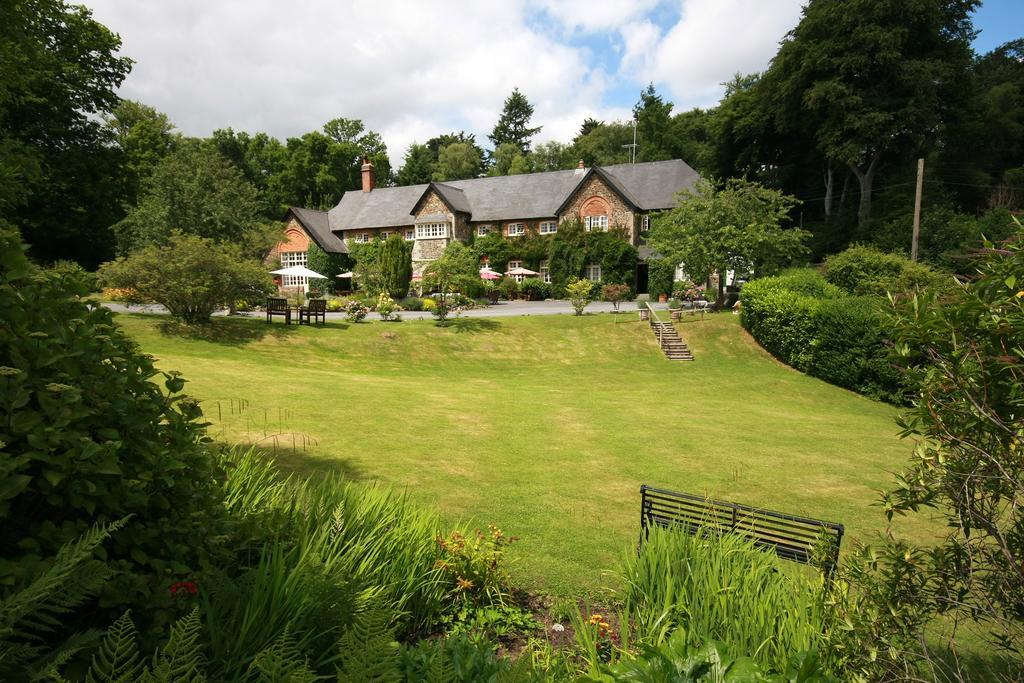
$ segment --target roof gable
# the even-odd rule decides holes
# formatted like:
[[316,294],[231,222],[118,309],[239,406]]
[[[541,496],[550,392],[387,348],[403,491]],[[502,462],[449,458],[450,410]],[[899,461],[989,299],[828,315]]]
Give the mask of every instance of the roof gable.
[[558,208],[556,213],[561,215],[581,189],[583,189],[591,179],[596,178],[600,179],[607,187],[620,196],[620,197],[630,208],[635,210],[640,208],[636,201],[617,179],[611,176],[599,167],[590,168],[577,185],[565,198]]
[[419,210],[422,205],[432,193],[436,194],[449,209],[454,213],[462,213],[468,215],[472,213],[469,202],[462,189],[449,185],[435,182],[431,182],[425,188],[423,192],[410,211],[410,215],[415,215]]
[[331,231],[329,224],[328,212],[306,209],[299,207],[289,207],[286,217],[290,215],[294,217],[314,242],[327,253],[348,253],[348,248],[344,241]]

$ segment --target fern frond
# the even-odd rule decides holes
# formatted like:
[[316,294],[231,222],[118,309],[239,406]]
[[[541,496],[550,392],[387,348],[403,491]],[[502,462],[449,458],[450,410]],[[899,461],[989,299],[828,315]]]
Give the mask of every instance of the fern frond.
[[203,683],[206,679],[202,670],[203,660],[199,642],[201,626],[198,606],[187,615],[179,620],[172,626],[168,641],[154,656],[152,668],[142,679],[148,683]]
[[59,670],[76,654],[89,647],[101,637],[102,633],[95,630],[90,630],[82,632],[75,633],[58,646],[50,651],[33,663],[32,670],[29,674],[29,680],[33,682],[44,681],[51,683],[62,680]]
[[357,614],[352,625],[339,640],[340,660],[339,680],[355,683],[387,683],[400,681],[399,666],[399,646],[395,639],[391,623],[393,615],[391,611],[378,603],[373,606],[368,606]]
[[125,526],[127,518],[106,525],[96,525],[78,539],[63,546],[57,553],[51,566],[25,587],[0,600],[0,641],[15,639],[34,640],[62,625],[59,617],[71,611],[96,594],[110,576],[111,570],[103,564],[92,560],[94,550],[114,532]]
[[259,674],[259,681],[267,683],[311,683],[319,678],[309,667],[307,659],[303,655],[297,646],[295,640],[287,629],[277,638],[272,645],[257,654],[249,670]]
[[138,649],[136,630],[129,611],[127,611],[114,622],[108,630],[97,653],[93,656],[90,668],[86,675],[86,683],[134,683],[141,675],[142,665]]

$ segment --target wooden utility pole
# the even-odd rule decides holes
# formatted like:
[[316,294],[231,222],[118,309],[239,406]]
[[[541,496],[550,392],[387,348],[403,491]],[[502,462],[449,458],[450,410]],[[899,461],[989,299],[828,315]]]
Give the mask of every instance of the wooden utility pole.
[[918,158],[918,164],[915,203],[913,223],[911,254],[911,261],[917,261],[918,251],[918,245],[920,229],[920,222],[923,182],[924,170],[924,158]]

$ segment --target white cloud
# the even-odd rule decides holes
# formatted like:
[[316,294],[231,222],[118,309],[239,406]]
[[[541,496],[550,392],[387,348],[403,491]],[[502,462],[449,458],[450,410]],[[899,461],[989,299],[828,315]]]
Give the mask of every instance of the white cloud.
[[570,32],[578,30],[585,32],[613,31],[636,18],[642,16],[659,4],[659,0],[537,0],[537,6],[553,18],[565,29]]
[[666,88],[677,110],[697,106],[714,106],[724,92],[720,84],[730,79],[735,72],[748,73],[763,71],[777,50],[780,41],[799,21],[802,0],[681,0],[681,18],[660,41],[647,43],[645,51],[642,40],[649,39],[649,29],[628,27],[622,31],[629,60],[622,62],[629,74],[641,83],[652,81]]
[[198,0],[153,3],[122,0],[87,0],[97,19],[123,36],[123,52],[138,61],[120,91],[124,97],[141,100],[165,112],[187,134],[204,135],[219,127],[265,131],[282,138],[318,129],[328,120],[339,116],[362,119],[368,128],[382,132],[394,162],[399,163],[408,144],[451,130],[465,129],[476,133],[482,142],[499,115],[504,98],[517,85],[536,106],[535,123],[542,126],[572,115],[583,105],[598,108],[605,92],[606,75],[587,64],[587,49],[563,44],[531,26],[523,2],[465,3],[457,0],[429,3],[350,3],[292,2],[287,9],[272,0],[217,2]]
[[536,141],[572,139],[586,115],[606,120],[628,119],[637,88],[653,80],[681,108],[714,104],[722,91],[718,84],[736,73],[763,70],[781,38],[798,20],[799,0],[678,0],[680,20],[673,26],[659,26],[668,12],[655,0],[510,0],[478,3],[455,0],[380,2],[296,0],[286,5],[270,0],[176,0],[172,2],[140,2],[133,0],[86,0],[98,20],[123,36],[123,52],[137,61],[120,94],[163,110],[188,135],[207,135],[217,128],[267,132],[282,139],[317,129],[335,117],[357,118],[383,135],[396,167],[409,144],[452,130],[468,130],[484,143],[510,90],[517,85],[536,107],[533,123],[544,127]]

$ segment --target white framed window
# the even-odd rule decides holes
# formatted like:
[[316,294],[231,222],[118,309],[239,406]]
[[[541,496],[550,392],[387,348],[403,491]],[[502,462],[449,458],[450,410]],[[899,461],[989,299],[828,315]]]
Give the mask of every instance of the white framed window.
[[607,231],[609,223],[607,215],[600,215],[596,216],[590,216],[584,217],[584,226],[587,231]]
[[448,236],[449,225],[446,221],[442,223],[432,223],[420,224],[415,227],[415,235],[416,239],[425,239],[444,238]]
[[477,228],[477,236],[485,236],[489,234],[492,230],[491,225],[478,225]]
[[553,234],[557,232],[557,223],[552,221],[550,222],[541,222],[539,226],[539,234]]
[[[282,268],[286,268],[296,266],[306,266],[307,262],[307,252],[301,251],[296,251],[292,252],[282,252],[279,254]],[[282,275],[282,287],[305,287],[307,283],[307,278],[303,276]]]
[[525,234],[525,223],[512,223],[508,225],[508,236],[517,236]]
[[353,242],[358,243],[367,243],[371,241],[371,237],[370,233],[360,233],[362,234],[357,234],[352,238]]
[[539,266],[539,270],[540,278],[546,283],[552,283],[551,275],[549,269],[549,261],[545,259],[540,262]]
[[392,233],[391,231],[382,231],[379,233],[379,237],[381,240],[385,240],[389,238]]
[[404,239],[408,241],[414,240],[415,237],[415,233],[413,229],[406,229],[404,232]]
[[649,231],[650,227],[650,214],[646,214],[641,217],[641,231],[645,232]]
[[[509,260],[507,269],[510,271],[516,268],[522,267],[522,260]],[[526,277],[522,275],[511,275],[517,282],[522,282]]]
[[586,277],[593,282],[599,282],[601,279],[601,268],[600,264],[588,264],[586,271]]

